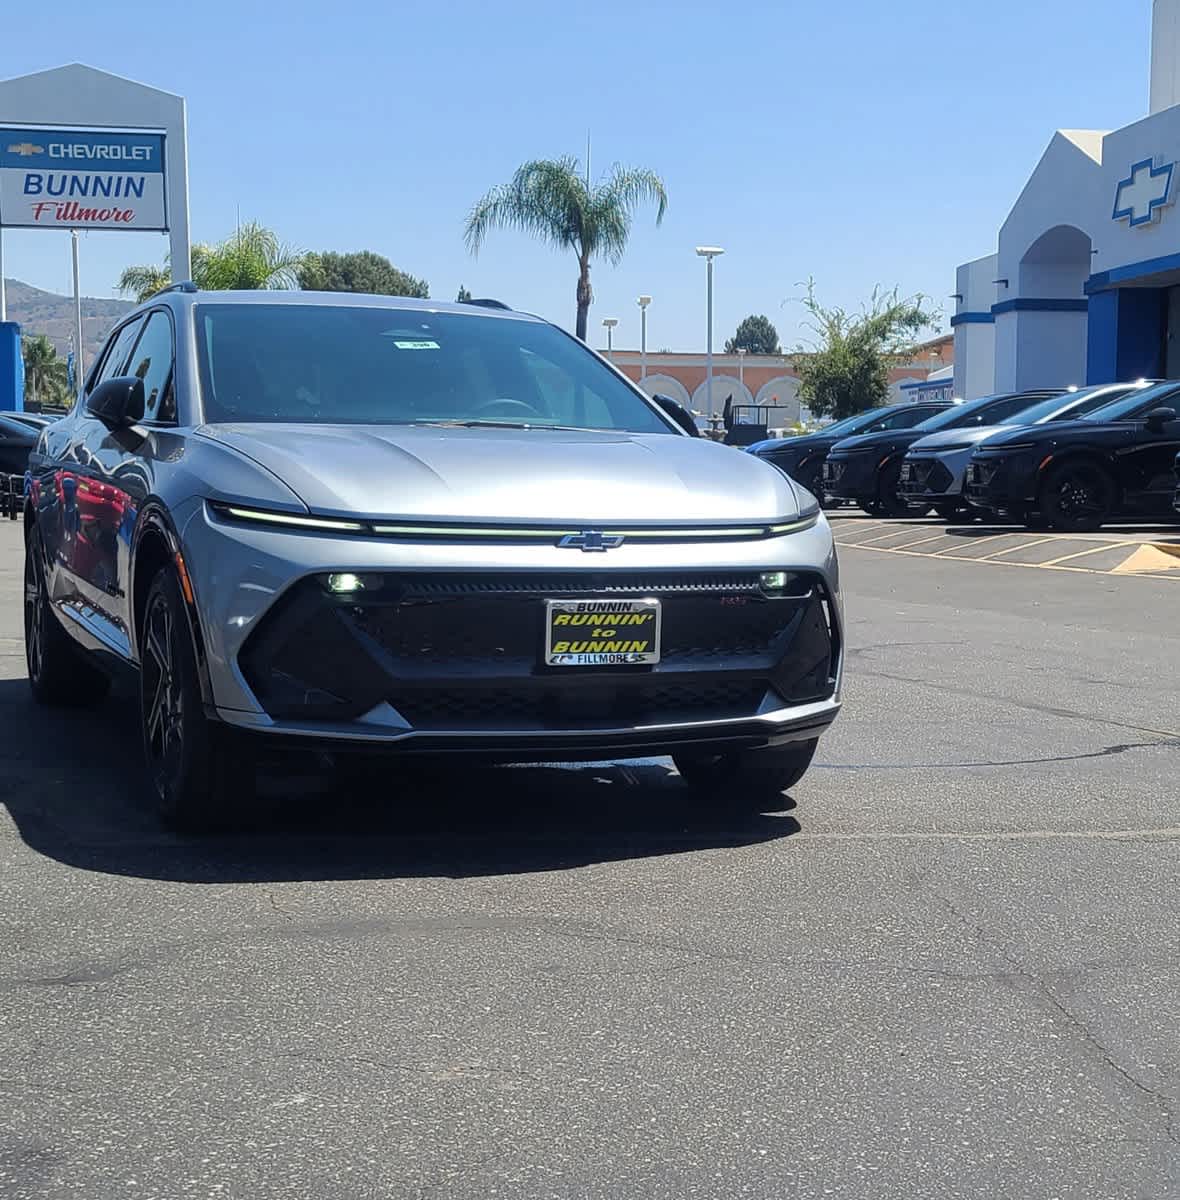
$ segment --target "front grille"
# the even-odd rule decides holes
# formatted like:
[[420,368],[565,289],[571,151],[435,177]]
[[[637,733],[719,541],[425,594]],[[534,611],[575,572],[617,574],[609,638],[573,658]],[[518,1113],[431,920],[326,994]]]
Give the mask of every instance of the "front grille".
[[845,464],[843,462],[828,460],[823,464],[822,475],[824,483],[835,483],[839,481],[845,470]]
[[[238,659],[248,683],[267,712],[276,717],[351,719],[387,701],[417,728],[570,728],[657,723],[752,716],[765,704],[800,703],[832,695],[839,659],[839,633],[822,578],[809,572],[790,573],[785,594],[771,598],[760,591],[757,573],[619,574],[379,575],[365,592],[343,597],[329,594],[315,578],[300,582],[270,611],[247,641]],[[545,600],[592,595],[598,597],[640,594],[662,601],[661,659],[658,664],[599,669],[550,667],[544,664]]]
[[936,459],[917,459],[904,463],[899,480],[899,491],[904,494],[945,493],[953,481],[953,476],[943,463]]
[[993,462],[980,461],[969,464],[966,476],[967,483],[972,485],[985,486],[993,479],[998,470],[998,464]]

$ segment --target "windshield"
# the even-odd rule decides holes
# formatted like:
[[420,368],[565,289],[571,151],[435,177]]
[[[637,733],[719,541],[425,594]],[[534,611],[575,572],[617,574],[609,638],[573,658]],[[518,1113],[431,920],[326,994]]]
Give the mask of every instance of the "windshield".
[[847,436],[860,431],[877,421],[884,415],[884,411],[880,409],[870,409],[826,426],[817,432],[823,436],[836,435]]
[[914,428],[928,432],[972,426],[986,426],[995,424],[1028,404],[1027,398],[1018,395],[987,396],[970,403],[954,406],[928,419]]
[[1048,398],[1010,415],[999,423],[1006,425],[1031,425],[1062,418],[1076,419],[1123,396],[1134,385],[1127,385],[1126,389],[1118,391],[1105,386],[1079,390],[1075,393]]
[[546,323],[473,313],[437,312],[377,307],[288,304],[213,304],[196,309],[204,415],[206,422],[275,422],[345,424],[482,424],[527,428],[572,428],[676,435],[673,430],[644,400],[578,341]]
[[1083,419],[1098,422],[1107,422],[1129,419],[1154,407],[1180,407],[1180,387],[1175,380],[1146,389],[1138,389],[1128,395],[1094,410],[1086,415]]

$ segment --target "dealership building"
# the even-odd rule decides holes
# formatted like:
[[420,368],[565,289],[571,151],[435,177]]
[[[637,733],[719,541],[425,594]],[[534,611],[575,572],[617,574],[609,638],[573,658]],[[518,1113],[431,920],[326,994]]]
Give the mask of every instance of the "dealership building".
[[1180,0],[1154,0],[1149,116],[1117,131],[1061,130],[1056,133],[1000,229],[996,252],[958,267],[955,291],[954,391],[967,399],[993,392],[1140,378],[1180,378],[1180,157]]

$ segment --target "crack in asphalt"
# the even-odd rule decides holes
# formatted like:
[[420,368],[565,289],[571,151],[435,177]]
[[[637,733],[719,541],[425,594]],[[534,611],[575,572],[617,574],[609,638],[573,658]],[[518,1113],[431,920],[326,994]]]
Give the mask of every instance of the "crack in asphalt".
[[1151,1103],[1163,1119],[1163,1136],[1168,1141],[1180,1147],[1180,1132],[1177,1128],[1176,1115],[1171,1098],[1149,1086],[1115,1059],[1114,1052],[1103,1043],[1089,1026],[1061,1000],[1041,975],[1031,971],[1003,945],[991,937],[980,924],[961,911],[951,899],[936,890],[929,893],[952,914],[967,931],[998,954],[1013,970],[1005,975],[1018,979],[1044,1000],[1052,1011],[1060,1018],[1106,1067],[1128,1087]]
[[1161,747],[1171,749],[1180,748],[1180,739],[1163,739],[1151,741],[1115,744],[1098,750],[1062,755],[1033,758],[952,762],[920,762],[896,764],[876,763],[841,764],[816,762],[813,769],[840,770],[897,770],[987,768],[1063,763],[1116,756],[1132,750]]
[[925,678],[908,676],[891,672],[862,670],[857,674],[874,678],[919,685],[924,688],[975,700],[989,700],[1008,705],[1027,711],[1074,720],[1079,720],[1129,730],[1137,733],[1152,735],[1172,741],[1180,741],[1180,729],[1160,729],[1112,719],[1057,706],[1016,699],[1010,696],[955,685]]

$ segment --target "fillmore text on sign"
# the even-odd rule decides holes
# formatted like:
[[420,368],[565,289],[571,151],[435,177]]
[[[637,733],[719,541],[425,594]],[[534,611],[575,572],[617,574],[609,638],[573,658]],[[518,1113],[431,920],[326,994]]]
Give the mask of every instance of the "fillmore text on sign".
[[129,229],[167,231],[168,227],[165,197],[164,135],[160,133],[0,127],[0,227]]

